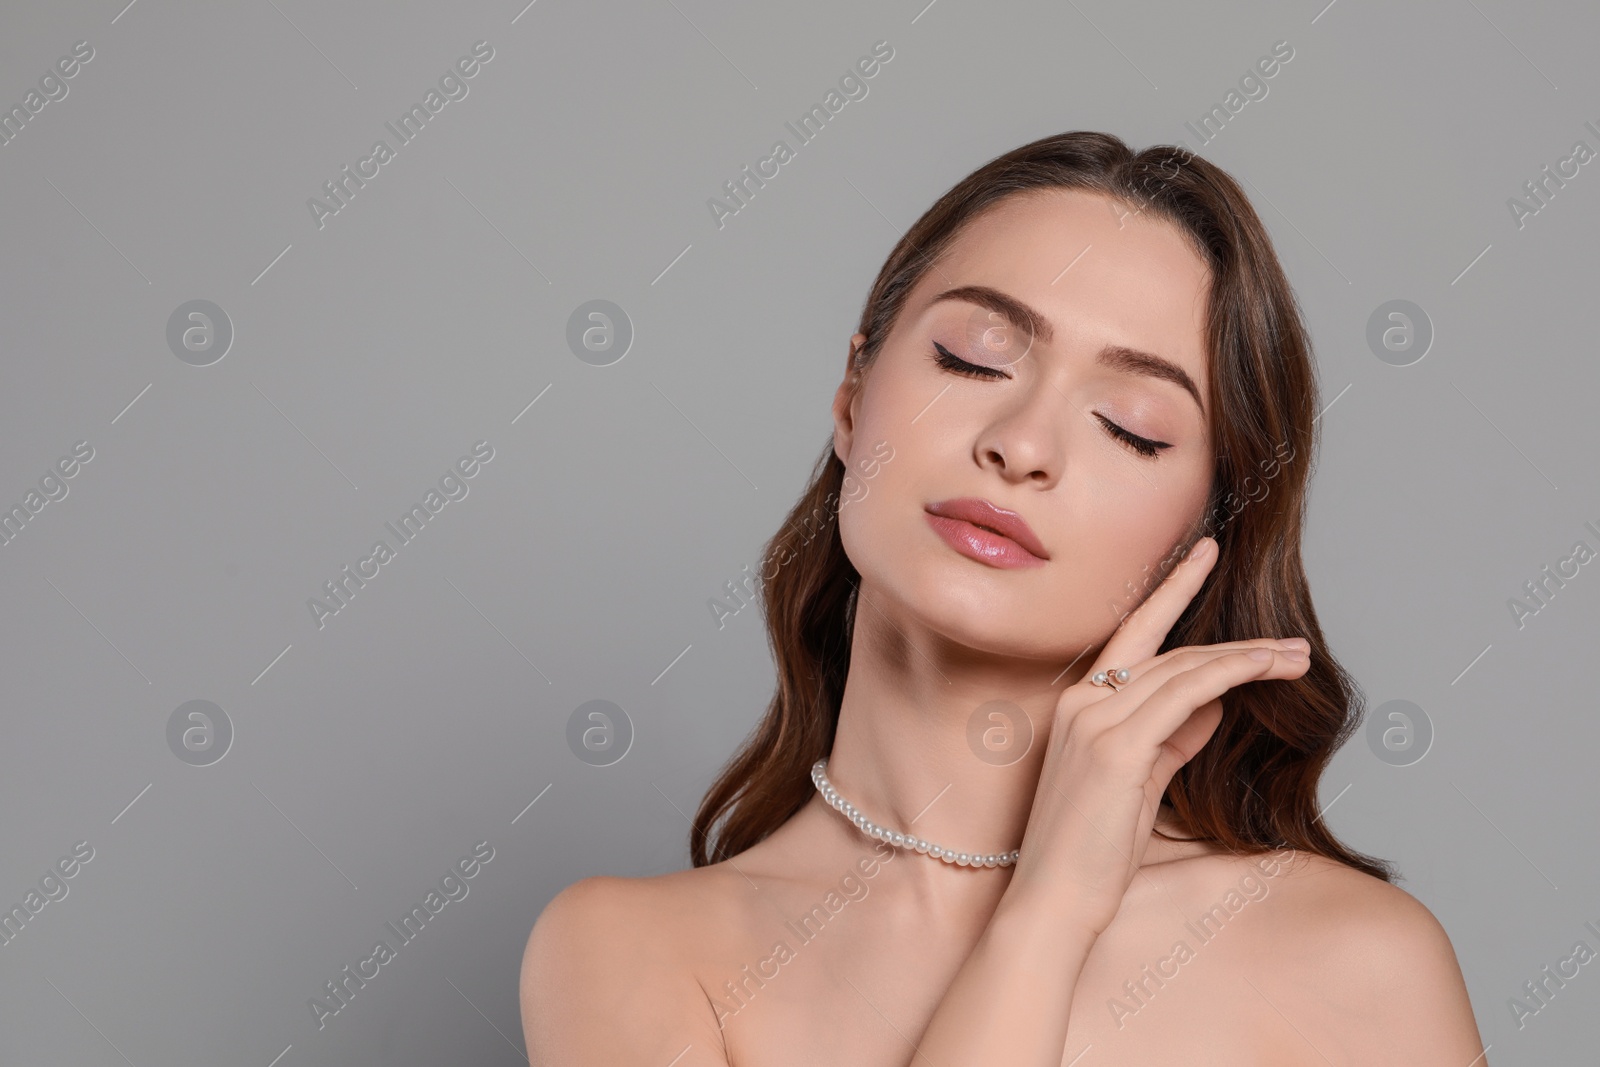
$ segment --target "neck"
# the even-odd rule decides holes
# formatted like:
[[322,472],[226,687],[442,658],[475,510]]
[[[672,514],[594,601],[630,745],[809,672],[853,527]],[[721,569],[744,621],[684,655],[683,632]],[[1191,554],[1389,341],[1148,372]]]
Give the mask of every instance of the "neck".
[[[891,621],[887,603],[864,584],[858,602],[850,664],[827,774],[837,791],[877,824],[965,853],[1003,853],[1019,847],[1033,802],[1060,691],[1084,675],[1093,657],[1081,654],[1074,663],[1002,657],[960,646],[900,615]],[[930,879],[952,875],[944,863],[919,861]],[[824,809],[851,833],[856,833],[835,811]],[[971,877],[992,877],[998,872],[982,868]]]

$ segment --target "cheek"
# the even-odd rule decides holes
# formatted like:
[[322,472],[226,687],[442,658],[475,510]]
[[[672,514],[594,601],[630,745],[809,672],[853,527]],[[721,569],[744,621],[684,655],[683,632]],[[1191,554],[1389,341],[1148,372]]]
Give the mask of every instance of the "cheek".
[[875,555],[881,555],[883,547],[903,539],[893,528],[896,513],[905,510],[899,495],[905,486],[895,475],[902,473],[908,458],[903,442],[897,447],[884,443],[876,453],[873,448],[888,439],[882,437],[858,437],[839,490],[838,520],[842,544],[859,572],[873,573]]
[[[1209,459],[1174,463],[1141,461],[1138,469],[1120,456],[1100,452],[1101,465],[1079,462],[1080,477],[1065,492],[1061,515],[1062,542],[1072,547],[1057,560],[1056,586],[1051,591],[1059,602],[1082,603],[1099,622],[1113,626],[1123,611],[1132,610],[1171,568],[1175,548],[1186,538],[1204,509],[1209,483]],[[1097,455],[1090,445],[1078,454]]]
[[926,485],[929,470],[942,470],[944,478],[953,469],[947,440],[942,444],[940,424],[935,418],[915,418],[936,392],[922,397],[923,390],[897,376],[898,367],[879,365],[856,414],[852,445],[839,491],[841,502],[841,536],[854,559],[850,530],[900,543],[906,532],[895,525],[919,514],[924,501],[918,499],[917,485]]
[[1125,545],[1123,552],[1141,556],[1164,549],[1184,533],[1203,505],[1204,494],[1190,491],[1188,487],[1152,491],[1142,485],[1138,488],[1125,487],[1114,504],[1109,504],[1096,515],[1097,535],[1111,543]]
[[1176,550],[1187,537],[1204,507],[1208,486],[1202,474],[1196,471],[1158,482],[1159,492],[1141,480],[1137,488],[1126,485],[1096,514],[1094,523],[1084,532],[1088,557],[1103,561],[1104,567],[1095,580],[1097,602],[1110,600],[1121,611],[1133,609],[1175,567]]
[[843,508],[849,505],[858,503],[865,498],[870,490],[866,477],[848,469],[838,490],[839,506]]
[[947,459],[929,455],[921,423],[909,426],[909,418],[886,418],[887,412],[864,409],[858,420],[858,427],[839,492],[841,502],[838,512],[839,533],[845,552],[859,573],[875,582],[898,588],[918,570],[905,566],[921,536],[929,532],[921,528],[926,486],[939,484],[939,475],[930,476],[930,464],[947,472],[953,468]]

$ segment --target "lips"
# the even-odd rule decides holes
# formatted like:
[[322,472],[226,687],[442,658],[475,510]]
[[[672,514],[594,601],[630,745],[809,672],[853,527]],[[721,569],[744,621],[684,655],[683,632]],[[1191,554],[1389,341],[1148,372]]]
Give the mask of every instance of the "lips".
[[957,498],[928,505],[926,510],[935,529],[957,549],[980,560],[1006,566],[1030,566],[1051,558],[1037,536],[1017,512],[1001,508],[981,498]]

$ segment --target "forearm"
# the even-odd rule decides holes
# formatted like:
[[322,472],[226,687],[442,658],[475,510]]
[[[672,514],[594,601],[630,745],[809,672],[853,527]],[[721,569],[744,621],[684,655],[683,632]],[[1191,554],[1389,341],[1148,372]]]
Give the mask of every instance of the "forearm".
[[972,1067],[996,1063],[1025,1067],[1061,1067],[1073,993],[1097,934],[1076,920],[1061,901],[1009,895],[1003,897],[986,929],[937,1006],[916,1052],[908,1059],[908,1067]]

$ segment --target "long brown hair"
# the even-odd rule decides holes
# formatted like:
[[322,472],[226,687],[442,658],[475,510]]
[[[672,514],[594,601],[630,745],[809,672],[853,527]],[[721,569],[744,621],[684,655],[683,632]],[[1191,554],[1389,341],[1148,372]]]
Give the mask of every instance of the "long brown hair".
[[[889,254],[865,302],[858,331],[867,337],[856,359],[863,369],[874,360],[911,290],[972,220],[1013,194],[1064,188],[1105,194],[1127,211],[1165,219],[1183,232],[1211,268],[1207,332],[1215,464],[1211,495],[1196,533],[1215,536],[1221,552],[1204,586],[1166,637],[1162,649],[1274,636],[1304,636],[1311,645],[1310,667],[1300,679],[1243,684],[1224,694],[1222,723],[1198,754],[1175,773],[1164,798],[1191,837],[1242,855],[1287,847],[1324,856],[1390,882],[1397,876],[1390,863],[1352,851],[1332,836],[1318,814],[1317,784],[1330,758],[1359,725],[1363,704],[1359,687],[1330,653],[1316,619],[1299,550],[1305,498],[1316,441],[1317,388],[1308,330],[1263,225],[1239,185],[1221,169],[1178,146],[1154,146],[1136,153],[1120,139],[1101,132],[1073,131],[1037,140],[993,159],[954,186],[914,224]],[[830,438],[801,497],[768,545],[759,590],[777,671],[777,688],[764,717],[703,798],[691,827],[690,848],[696,868],[739,853],[762,840],[801,809],[813,791],[808,768],[830,752],[849,665],[858,573],[844,552],[835,517],[847,474]],[[1155,574],[1140,589],[1128,583],[1132,609],[1163,575]]]

